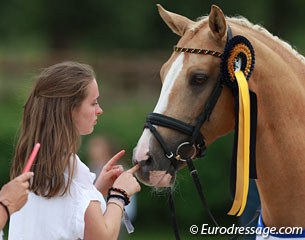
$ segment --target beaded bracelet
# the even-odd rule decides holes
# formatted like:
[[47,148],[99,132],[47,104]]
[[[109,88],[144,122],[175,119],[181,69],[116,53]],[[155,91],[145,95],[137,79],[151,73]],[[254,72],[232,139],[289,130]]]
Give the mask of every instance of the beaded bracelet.
[[111,191],[113,191],[121,194],[126,198],[129,200],[129,198],[127,192],[125,190],[118,188],[111,187],[108,192],[109,195]]
[[2,205],[3,206],[5,210],[7,215],[7,219],[11,218],[10,217],[10,214],[7,206],[1,202],[0,201],[0,205]]
[[129,199],[124,196],[116,194],[108,194],[107,198],[107,202],[110,200],[108,199],[115,198],[120,199],[124,201],[125,206],[126,206],[130,203]]

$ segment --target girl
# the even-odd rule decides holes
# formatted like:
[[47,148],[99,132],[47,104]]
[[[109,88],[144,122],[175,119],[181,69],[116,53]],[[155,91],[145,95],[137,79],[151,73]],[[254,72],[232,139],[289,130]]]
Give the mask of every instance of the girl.
[[[108,239],[117,239],[119,233],[124,207],[129,201],[130,196],[139,191],[141,187],[133,175],[137,170],[138,165],[124,172],[121,166],[114,164],[124,155],[124,151],[118,152],[105,166],[94,185],[95,176],[79,158],[76,154],[80,144],[80,136],[92,133],[98,118],[103,112],[98,103],[99,93],[98,87],[94,72],[90,66],[74,62],[63,62],[44,69],[41,73],[24,107],[23,120],[19,139],[11,171],[11,177],[13,178],[20,174],[35,143],[39,142],[41,146],[35,163],[32,168],[34,175],[30,185],[31,192],[25,206],[11,217],[9,231],[9,240],[58,239]],[[108,197],[107,205],[102,194],[106,194],[111,186]]]

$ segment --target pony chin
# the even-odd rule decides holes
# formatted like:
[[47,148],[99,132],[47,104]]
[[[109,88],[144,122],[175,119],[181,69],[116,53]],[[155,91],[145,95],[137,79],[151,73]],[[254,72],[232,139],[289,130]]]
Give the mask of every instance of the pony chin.
[[174,184],[175,180],[175,176],[171,175],[172,174],[165,172],[167,171],[149,171],[149,176],[147,180],[145,180],[142,178],[137,177],[142,183],[148,186],[154,187],[157,188],[161,188],[170,187]]
[[164,172],[166,171],[151,171],[150,173],[149,180],[151,185],[155,187],[169,187],[172,185],[173,185],[175,177],[174,178],[171,174]]

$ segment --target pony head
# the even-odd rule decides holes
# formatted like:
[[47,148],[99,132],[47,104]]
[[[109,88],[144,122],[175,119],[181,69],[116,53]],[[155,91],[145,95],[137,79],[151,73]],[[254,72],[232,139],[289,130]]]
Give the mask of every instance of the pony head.
[[[195,22],[183,16],[167,11],[158,4],[158,9],[161,16],[164,21],[174,33],[181,37],[177,44],[178,47],[164,64],[160,71],[162,86],[161,92],[153,113],[175,119],[190,126],[195,126],[198,119],[206,109],[210,98],[217,85],[220,75],[220,70],[221,58],[210,55],[194,54],[190,54],[179,50],[179,48],[188,49],[207,49],[213,52],[223,52],[227,39],[227,25],[225,17],[221,9],[214,5],[211,8],[210,14]],[[149,128],[145,128],[133,153],[133,162],[139,164],[140,168],[137,174],[138,179],[147,185],[158,187],[167,187],[172,185],[175,180],[176,173],[179,169],[183,168],[186,164],[178,159],[169,159],[162,146],[159,141]],[[205,145],[209,145],[218,138],[226,134],[234,128],[234,106],[232,93],[227,87],[223,87],[219,98],[215,100],[215,104],[208,117],[199,130],[204,139]],[[155,130],[156,130],[169,151],[174,153],[177,157],[181,143],[188,143],[190,140],[190,136],[180,131],[163,126],[151,124]],[[191,147],[182,151],[190,152],[195,158],[199,153]]]

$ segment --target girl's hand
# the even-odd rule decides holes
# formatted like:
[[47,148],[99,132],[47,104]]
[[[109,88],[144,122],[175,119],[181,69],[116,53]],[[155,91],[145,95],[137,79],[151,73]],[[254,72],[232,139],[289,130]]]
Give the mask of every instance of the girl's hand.
[[109,188],[113,185],[115,181],[124,171],[124,169],[122,165],[115,165],[116,162],[125,154],[125,150],[122,150],[119,152],[108,161],[104,166],[96,181],[95,185],[98,190],[105,196],[107,195],[108,191]]
[[19,210],[27,202],[29,191],[29,183],[28,181],[34,176],[33,172],[28,172],[20,175],[3,186],[0,192],[0,201],[7,206],[10,214],[11,214]]
[[133,175],[139,168],[139,165],[135,165],[135,166],[124,172],[116,179],[113,185],[114,188],[117,188],[122,189],[127,192],[127,193],[129,197],[133,195],[135,193],[140,191],[141,189],[140,185],[137,180]]

